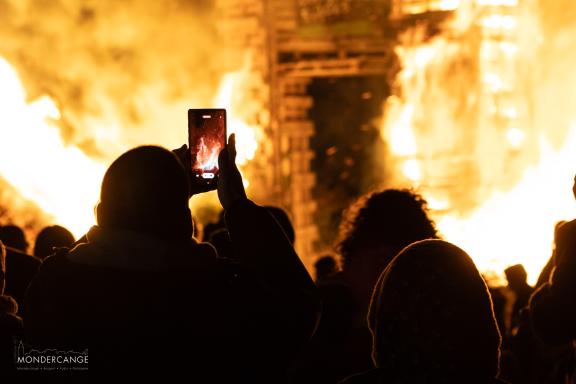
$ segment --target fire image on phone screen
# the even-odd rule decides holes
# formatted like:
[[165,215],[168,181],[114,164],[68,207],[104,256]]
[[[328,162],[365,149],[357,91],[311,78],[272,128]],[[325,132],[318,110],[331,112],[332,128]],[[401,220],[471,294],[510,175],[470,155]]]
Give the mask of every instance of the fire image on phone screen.
[[197,185],[212,186],[215,188],[218,176],[218,158],[220,151],[224,148],[225,144],[226,131],[225,110],[221,109],[191,109],[188,116],[189,130],[189,145],[191,153],[192,167],[192,182]]

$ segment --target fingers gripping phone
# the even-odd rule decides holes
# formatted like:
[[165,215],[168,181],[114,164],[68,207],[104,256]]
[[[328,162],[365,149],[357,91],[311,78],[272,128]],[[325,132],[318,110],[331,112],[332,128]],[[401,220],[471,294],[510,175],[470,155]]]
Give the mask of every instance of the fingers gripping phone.
[[188,116],[189,148],[191,152],[191,183],[196,187],[206,190],[211,190],[216,189],[219,175],[218,158],[220,151],[224,148],[226,141],[226,109],[188,109]]

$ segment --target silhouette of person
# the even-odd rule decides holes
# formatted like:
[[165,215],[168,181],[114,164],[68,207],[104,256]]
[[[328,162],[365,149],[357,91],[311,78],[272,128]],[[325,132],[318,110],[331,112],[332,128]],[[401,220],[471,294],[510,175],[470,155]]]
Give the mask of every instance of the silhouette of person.
[[235,251],[239,256],[237,263],[217,256],[213,247],[205,243],[197,243],[192,237],[192,224],[188,201],[190,192],[185,170],[174,154],[160,147],[146,146],[130,150],[113,162],[104,176],[97,213],[98,226],[91,228],[86,237],[88,243],[77,245],[73,250],[47,258],[27,293],[25,325],[33,345],[58,346],[90,351],[90,372],[114,369],[140,378],[155,373],[181,378],[182,373],[199,382],[281,382],[288,361],[309,339],[316,325],[320,305],[314,283],[281,229],[266,210],[247,199],[240,174],[235,164],[235,139],[233,135],[219,157],[218,197],[225,211],[226,222]]
[[439,240],[425,240],[410,245],[397,255],[381,275],[375,287],[370,305],[368,320],[373,339],[372,357],[377,368],[345,380],[345,384],[368,383],[478,383],[497,383],[499,359],[500,335],[492,309],[492,302],[486,285],[470,257],[461,249],[449,243]]
[[4,373],[13,373],[15,367],[13,359],[14,351],[14,339],[23,337],[23,324],[21,319],[16,315],[18,311],[18,306],[16,302],[12,297],[4,295],[5,279],[5,267],[6,249],[0,241],[0,376]]
[[434,222],[427,215],[427,202],[419,195],[409,190],[388,189],[382,192],[371,194],[361,199],[349,209],[341,226],[341,232],[338,247],[343,260],[343,269],[339,276],[352,290],[360,303],[366,305],[366,310],[370,299],[373,287],[379,275],[397,253],[412,242],[437,237],[437,233]]
[[21,228],[15,225],[6,225],[0,227],[0,239],[4,244],[7,247],[14,249],[23,253],[27,253],[29,245],[24,232]]
[[0,226],[0,239],[6,248],[6,265],[5,288],[5,294],[14,298],[17,302],[20,309],[23,303],[25,292],[30,282],[37,272],[42,260],[25,253],[28,248],[28,243],[22,229],[14,225]]
[[516,264],[505,269],[505,274],[508,282],[508,286],[514,294],[515,298],[510,323],[510,330],[516,329],[520,323],[520,311],[527,306],[530,297],[534,290],[527,282],[527,272],[521,264]]
[[[557,344],[576,339],[576,220],[566,221],[560,221],[555,228],[555,250],[553,254],[551,271],[548,279],[532,297],[530,305],[533,319],[533,324],[538,335],[545,341],[551,344]],[[575,175],[572,191],[576,199],[576,177]]]
[[529,307],[531,323],[536,336],[547,345],[553,347],[563,347],[567,349],[564,355],[565,362],[561,364],[556,364],[556,368],[561,370],[559,379],[568,382],[576,380],[576,355],[575,351],[576,331],[576,220],[572,220],[559,226],[556,231],[556,244],[549,281],[541,285],[530,298]]
[[54,225],[46,227],[39,232],[36,238],[33,254],[40,259],[44,259],[48,256],[54,254],[56,248],[66,247],[69,248],[74,244],[75,240],[71,232],[62,226]]
[[[401,249],[415,241],[438,237],[434,222],[428,217],[426,201],[419,195],[409,190],[389,189],[364,196],[349,208],[343,217],[337,247],[342,259],[342,270],[334,274],[323,282],[319,288],[324,303],[323,314],[316,334],[300,360],[296,363],[291,372],[293,380],[300,383],[331,383],[336,382],[354,373],[370,369],[373,365],[370,357],[371,345],[371,337],[365,320],[373,288],[381,272]],[[340,309],[337,303],[342,303]]]
[[5,282],[6,262],[6,249],[3,243],[0,240],[0,295],[4,294],[5,286]]
[[321,284],[331,277],[330,276],[337,272],[337,263],[335,259],[331,255],[327,255],[320,258],[316,261],[314,265],[316,273],[316,280],[317,284]]
[[[498,326],[502,334],[506,327],[506,309],[507,297],[503,291],[504,287],[498,286],[490,286],[488,283],[488,287],[492,301],[493,305],[493,309]],[[487,277],[483,276],[484,280],[488,282],[489,281]]]
[[[518,325],[512,331],[505,340],[501,365],[502,377],[513,383],[538,383],[565,382],[569,366],[575,366],[569,362],[573,359],[574,349],[570,342],[561,343],[545,343],[540,340],[534,330],[531,311],[525,308],[518,314]],[[556,255],[558,249],[559,230],[567,221],[560,221],[554,227],[554,245],[552,255],[540,273],[535,290],[539,290],[543,285],[548,285],[552,272],[556,265]],[[544,312],[538,311],[536,315],[541,316]]]

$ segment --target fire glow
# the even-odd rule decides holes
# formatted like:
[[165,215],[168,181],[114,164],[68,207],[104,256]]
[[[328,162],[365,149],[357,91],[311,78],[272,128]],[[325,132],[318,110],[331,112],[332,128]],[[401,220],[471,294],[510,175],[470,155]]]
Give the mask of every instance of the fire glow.
[[220,152],[221,148],[219,145],[212,145],[210,149],[205,143],[205,138],[201,137],[199,142],[197,152],[196,163],[196,168],[200,169],[204,171],[212,171],[218,168],[218,156]]
[[[546,24],[534,0],[436,0],[409,7],[416,13],[430,11],[454,12],[443,31],[431,37],[417,27],[407,32],[395,49],[404,66],[397,78],[397,92],[386,100],[382,136],[394,156],[396,179],[386,181],[391,186],[414,186],[426,195],[444,237],[468,250],[482,271],[500,274],[507,265],[524,263],[532,283],[550,255],[554,223],[573,217],[574,199],[570,191],[576,166],[576,112],[570,100],[575,100],[576,77],[572,27]],[[10,54],[11,63],[0,57],[0,176],[59,223],[81,236],[94,221],[93,208],[97,202],[100,181],[107,164],[124,150],[143,143],[177,147],[185,141],[185,121],[169,116],[185,116],[185,109],[211,106],[228,110],[228,134],[237,133],[238,163],[245,168],[255,156],[271,117],[264,111],[255,119],[246,117],[247,110],[265,110],[260,104],[250,105],[252,98],[241,92],[257,81],[249,75],[252,58],[248,55],[237,71],[227,67],[213,83],[195,72],[215,54],[214,44],[199,44],[174,54],[173,46],[190,47],[190,36],[202,35],[206,25],[196,25],[179,8],[136,1],[127,9],[99,5],[89,13],[70,0],[64,14],[78,14],[85,32],[65,35],[66,28],[78,28],[77,20],[64,18],[53,23],[40,16],[21,28],[7,29],[17,43],[5,43],[7,53],[14,46],[42,52],[42,47],[32,46],[39,34],[54,36],[60,55],[39,55],[51,63],[45,67],[19,52]],[[37,88],[31,101],[15,69],[31,70],[41,74],[31,79],[36,82],[46,73],[48,85],[78,82],[79,94],[61,92],[39,97]],[[549,19],[564,14],[573,8],[570,0],[556,0],[545,5]],[[14,2],[15,26],[28,15],[33,6]],[[82,138],[65,139],[62,128],[65,119]],[[87,137],[97,144],[97,150],[88,150],[78,142]],[[17,35],[14,31],[29,30],[38,27],[37,34]],[[66,116],[67,104],[79,104],[74,111]],[[176,28],[166,29],[163,21],[169,18]],[[213,165],[216,155],[207,153],[207,162]],[[211,92],[193,93],[200,88]],[[163,17],[150,18],[159,11]],[[61,57],[69,59],[64,67]]]
[[33,201],[50,216],[57,218],[58,222],[73,230],[76,236],[80,235],[95,221],[92,209],[98,201],[99,186],[106,166],[91,159],[76,147],[65,145],[56,126],[49,122],[60,119],[60,113],[53,100],[45,96],[31,103],[26,103],[26,93],[16,73],[9,63],[0,57],[0,154],[1,174],[11,185],[15,186],[24,197]]
[[[0,175],[24,197],[34,202],[50,217],[56,222],[67,227],[77,236],[83,235],[95,222],[93,207],[97,205],[100,185],[107,164],[114,159],[93,159],[74,145],[66,144],[56,123],[61,117],[60,111],[54,101],[48,97],[44,96],[32,102],[26,102],[26,92],[13,66],[0,56],[0,149]],[[257,147],[255,128],[250,126],[232,114],[229,124],[229,131],[238,135],[238,154],[239,164],[243,165],[253,158]],[[242,77],[242,70],[225,75],[214,104],[225,107],[233,113],[235,108],[230,98],[236,79]],[[203,170],[216,169],[220,147],[215,147],[212,152],[200,149]]]
[[[573,218],[575,201],[571,191],[576,167],[576,115],[561,103],[555,107],[546,97],[574,99],[574,74],[563,68],[554,56],[536,59],[539,50],[558,53],[556,46],[571,31],[556,27],[551,35],[552,41],[543,40],[541,29],[544,21],[539,18],[536,2],[511,0],[477,0],[459,4],[445,31],[430,39],[422,39],[422,31],[410,30],[396,50],[404,67],[397,77],[398,92],[387,101],[382,136],[388,141],[396,163],[397,182],[417,188],[428,199],[442,235],[470,253],[481,271],[502,277],[502,271],[508,266],[519,263],[525,266],[531,283],[535,283],[540,271],[551,255],[554,226],[559,221]],[[550,74],[548,78],[536,75],[535,62]],[[559,10],[571,5],[560,0]]]

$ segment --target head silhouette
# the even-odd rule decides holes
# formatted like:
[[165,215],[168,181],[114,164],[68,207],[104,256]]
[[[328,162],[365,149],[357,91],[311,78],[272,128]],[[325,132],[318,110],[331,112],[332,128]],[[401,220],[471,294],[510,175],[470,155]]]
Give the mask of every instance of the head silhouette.
[[[434,223],[427,215],[427,203],[421,196],[409,190],[388,189],[381,192],[370,194],[360,199],[348,209],[342,222],[340,230],[340,240],[337,247],[343,259],[345,268],[355,257],[362,256],[364,250],[388,248],[392,257],[406,246],[416,241],[437,237],[437,232]],[[381,267],[385,267],[389,259]]]
[[494,378],[498,372],[500,336],[494,316],[491,299],[486,285],[470,257],[461,249],[449,243],[439,240],[426,240],[412,244],[399,253],[382,274],[374,289],[368,318],[373,337],[373,360],[378,367],[390,370],[391,374],[402,376],[408,373],[415,378],[415,382],[443,382],[440,378],[460,378],[473,374],[480,379]]
[[509,285],[512,290],[517,290],[522,287],[527,285],[527,273],[522,264],[516,264],[505,269],[505,274]]
[[0,227],[0,241],[2,241],[4,245],[21,251],[26,253],[29,245],[29,244],[23,231],[21,228],[15,225],[8,225]]
[[189,186],[187,177],[183,167],[174,154],[167,150],[156,146],[142,146],[128,151],[115,160],[105,173],[102,184],[100,202],[97,209],[97,222],[103,228],[124,229],[152,235],[168,241],[188,241],[192,235],[192,221],[188,203]]
[[46,227],[39,232],[36,238],[33,255],[42,259],[54,253],[54,248],[63,247],[68,247],[72,246],[75,240],[71,232],[62,226],[54,225]]
[[328,255],[320,258],[315,262],[314,266],[316,271],[316,275],[317,279],[319,279],[330,275],[336,272],[338,268],[336,261],[332,256]]

